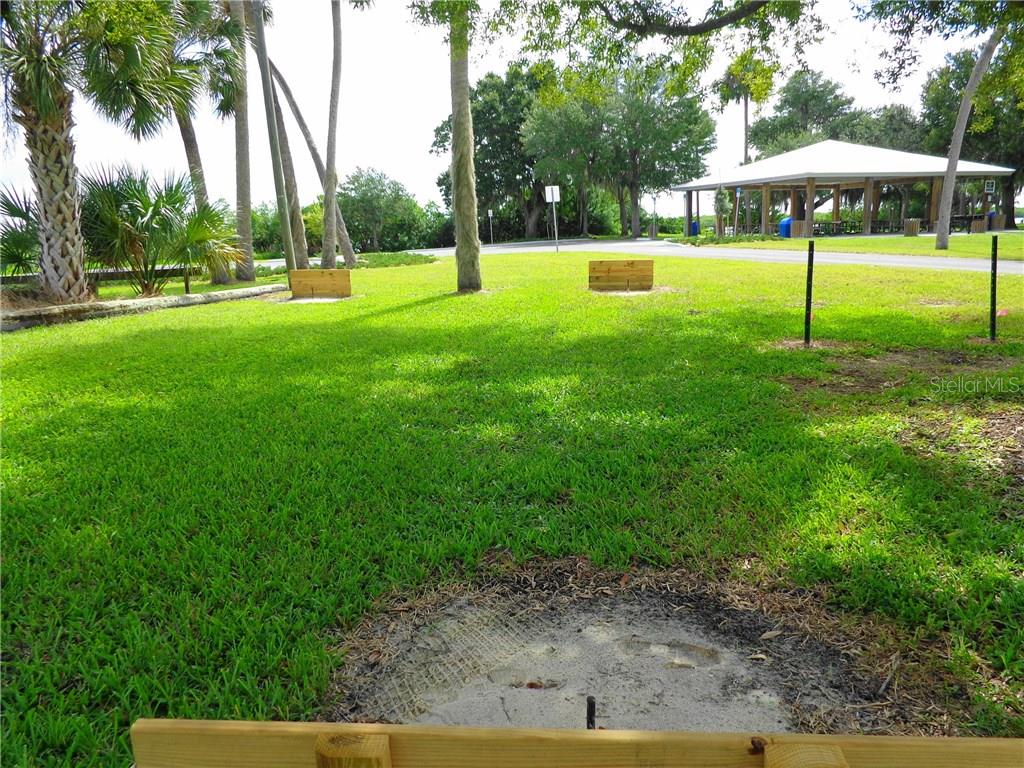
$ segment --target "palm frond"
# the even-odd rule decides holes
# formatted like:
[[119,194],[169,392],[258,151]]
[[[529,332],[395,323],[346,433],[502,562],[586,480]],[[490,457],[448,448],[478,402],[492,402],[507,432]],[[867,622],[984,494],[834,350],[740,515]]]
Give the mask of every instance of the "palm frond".
[[4,274],[19,275],[35,273],[39,268],[40,247],[35,203],[29,195],[21,194],[11,188],[0,189],[0,269]]

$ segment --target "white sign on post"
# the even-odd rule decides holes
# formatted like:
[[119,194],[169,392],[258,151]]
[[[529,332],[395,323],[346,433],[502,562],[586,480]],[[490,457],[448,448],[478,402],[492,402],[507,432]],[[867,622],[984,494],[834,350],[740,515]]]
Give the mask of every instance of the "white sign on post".
[[995,192],[995,180],[985,180],[984,185],[984,192],[987,194],[991,194]]
[[545,196],[546,202],[550,203],[552,207],[552,217],[554,230],[556,253],[559,252],[557,223],[557,204],[560,200],[560,189],[558,185],[545,186]]

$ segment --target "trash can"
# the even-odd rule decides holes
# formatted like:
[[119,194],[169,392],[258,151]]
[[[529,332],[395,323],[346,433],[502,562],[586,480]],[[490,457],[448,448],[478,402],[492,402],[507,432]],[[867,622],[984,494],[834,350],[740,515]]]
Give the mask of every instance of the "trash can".
[[791,238],[792,221],[793,221],[792,217],[786,216],[779,223],[779,233],[780,237],[787,238]]
[[921,219],[917,218],[909,218],[904,220],[904,235],[907,237],[917,237],[920,233],[920,229]]
[[987,229],[990,231],[996,228],[995,225],[995,218],[997,214],[996,211],[989,211],[987,214],[986,225],[987,223]]
[[691,236],[698,236],[700,233],[700,224],[699,220],[695,220],[691,222],[690,233]]

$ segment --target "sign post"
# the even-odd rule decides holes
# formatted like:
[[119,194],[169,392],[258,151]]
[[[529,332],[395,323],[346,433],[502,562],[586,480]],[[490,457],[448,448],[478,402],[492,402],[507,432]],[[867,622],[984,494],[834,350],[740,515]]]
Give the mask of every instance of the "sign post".
[[808,240],[806,284],[804,328],[804,346],[811,346],[811,333],[813,281],[814,251],[814,239]]
[[545,201],[551,203],[554,230],[556,253],[560,252],[559,251],[557,221],[557,204],[560,200],[560,188],[556,185],[545,187]]
[[997,332],[996,325],[997,309],[996,311],[997,293],[997,273],[998,251],[998,237],[993,235],[991,239],[991,263],[990,286],[989,336],[990,342],[995,342]]
[[488,209],[487,213],[489,221],[490,243],[492,245],[494,244],[493,233],[493,209]]

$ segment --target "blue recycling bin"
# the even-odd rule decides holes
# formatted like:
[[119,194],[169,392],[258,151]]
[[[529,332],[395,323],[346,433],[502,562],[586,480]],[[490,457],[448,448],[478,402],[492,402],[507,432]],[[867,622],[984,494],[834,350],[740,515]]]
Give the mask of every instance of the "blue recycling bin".
[[699,221],[695,220],[691,222],[690,233],[691,236],[696,236],[700,234],[700,225]]
[[791,238],[791,225],[793,220],[792,217],[787,216],[779,221],[779,235],[784,238]]
[[991,232],[994,228],[994,219],[996,215],[997,215],[995,210],[988,212],[987,216],[986,225],[986,229]]

